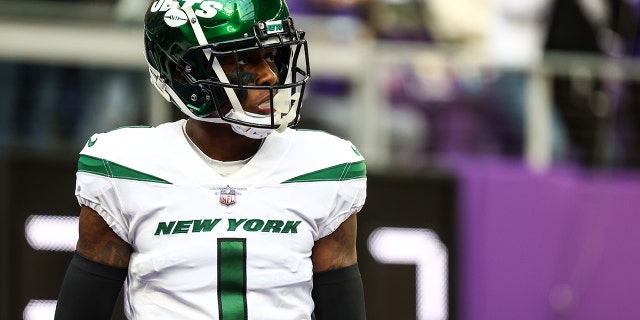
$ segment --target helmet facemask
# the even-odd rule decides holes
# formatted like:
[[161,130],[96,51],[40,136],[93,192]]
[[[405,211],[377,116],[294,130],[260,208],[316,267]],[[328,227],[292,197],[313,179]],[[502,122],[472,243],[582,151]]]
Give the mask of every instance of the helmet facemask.
[[[304,32],[294,29],[291,17],[283,20],[266,22],[259,21],[254,26],[255,36],[246,38],[190,47],[177,62],[177,69],[191,86],[200,86],[204,91],[212,92],[210,102],[213,107],[207,115],[198,116],[199,120],[217,122],[209,117],[214,111],[220,119],[226,122],[238,125],[233,127],[243,135],[251,128],[282,131],[286,128],[297,124],[302,97],[309,77],[308,49],[304,37]],[[276,83],[260,84],[255,82],[255,75],[244,73],[241,64],[248,57],[261,56],[266,52],[270,68],[277,78]],[[268,97],[269,113],[255,113],[244,110],[243,105],[250,91],[264,91]],[[303,61],[303,67],[298,66],[298,61]],[[192,107],[197,112],[203,111]]]
[[[284,0],[261,0],[260,5],[255,2],[248,2],[241,5],[231,0],[192,2],[179,0],[151,6],[145,18],[145,39],[146,51],[152,82],[165,98],[173,103],[190,117],[202,121],[218,123],[229,123],[236,132],[258,139],[275,130],[280,131],[297,124],[302,99],[309,76],[308,50],[303,31],[295,29]],[[268,56],[257,64],[268,63],[268,70],[265,65],[248,64],[246,71],[242,66],[244,58],[267,52]],[[269,68],[275,76],[265,81]],[[250,71],[265,78],[250,78]]]
[[[200,86],[209,91],[213,92],[212,101],[215,112],[222,120],[244,126],[266,129],[278,129],[282,131],[286,127],[295,125],[298,121],[300,104],[309,75],[308,67],[304,71],[296,62],[303,56],[304,66],[308,66],[307,49],[305,40],[294,43],[282,42],[267,44],[249,39],[194,47],[190,48],[178,62],[177,69],[191,85]],[[261,56],[266,53],[270,69],[277,77],[275,83],[263,84],[255,83],[255,74],[245,73],[241,66],[244,59],[251,59],[255,56]],[[257,114],[244,110],[242,106],[250,91],[265,91],[264,95],[269,97],[269,104],[270,112]],[[203,69],[196,67],[204,60],[208,65]]]

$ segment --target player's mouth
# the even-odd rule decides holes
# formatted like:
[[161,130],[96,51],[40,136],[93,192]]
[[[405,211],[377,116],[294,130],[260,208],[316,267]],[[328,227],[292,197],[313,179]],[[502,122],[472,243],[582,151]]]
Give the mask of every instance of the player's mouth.
[[270,97],[268,96],[267,96],[259,102],[257,108],[257,112],[261,114],[268,114],[272,112]]

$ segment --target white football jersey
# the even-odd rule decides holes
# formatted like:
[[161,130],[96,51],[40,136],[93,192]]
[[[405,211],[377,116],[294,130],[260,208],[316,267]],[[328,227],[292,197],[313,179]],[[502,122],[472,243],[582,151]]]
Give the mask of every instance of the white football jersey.
[[182,131],[183,120],[154,127],[130,127],[93,135],[80,154],[75,192],[80,204],[88,206],[100,214],[117,235],[130,244],[133,249],[125,285],[125,308],[128,318],[139,320],[180,319],[233,320],[238,319],[309,320],[313,309],[311,252],[315,241],[331,233],[345,220],[364,205],[366,194],[366,170],[363,157],[350,142],[323,132],[287,129],[283,132],[269,135],[256,155],[236,173],[225,177],[213,170],[192,147]]

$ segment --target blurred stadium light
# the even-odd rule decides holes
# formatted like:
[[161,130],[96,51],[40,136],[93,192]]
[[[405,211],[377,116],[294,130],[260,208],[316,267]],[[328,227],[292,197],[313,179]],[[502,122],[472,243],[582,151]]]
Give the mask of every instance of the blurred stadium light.
[[410,264],[416,266],[416,315],[418,320],[442,320],[447,319],[447,313],[448,301],[447,297],[448,287],[447,283],[448,275],[447,264],[448,256],[446,247],[440,240],[436,233],[427,229],[417,229],[381,227],[373,231],[368,238],[368,248],[370,253],[379,263],[390,264]]
[[78,217],[64,216],[38,215],[32,215],[27,218],[25,229],[25,236],[30,246],[34,249],[48,251],[74,251],[78,237]]
[[53,320],[56,306],[56,300],[31,300],[27,305],[24,310],[23,315],[23,320]]

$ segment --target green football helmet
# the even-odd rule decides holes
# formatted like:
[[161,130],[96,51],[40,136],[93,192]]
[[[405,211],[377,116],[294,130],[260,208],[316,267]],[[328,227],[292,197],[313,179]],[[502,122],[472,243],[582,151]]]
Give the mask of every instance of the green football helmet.
[[[295,28],[285,0],[159,0],[151,4],[145,16],[145,53],[151,77],[151,81],[164,97],[191,118],[214,123],[230,123],[236,132],[254,138],[263,138],[274,129],[280,131],[297,124],[303,95],[310,76],[307,44],[302,31]],[[230,74],[225,74],[220,63],[221,59],[231,60],[238,64],[238,55],[261,49],[275,50],[272,69],[279,79],[274,85],[251,85],[240,80],[239,68]],[[244,111],[241,100],[246,96],[246,90],[265,90],[269,92],[271,110],[270,114],[257,114]]]

